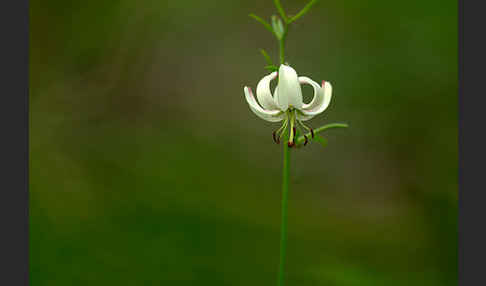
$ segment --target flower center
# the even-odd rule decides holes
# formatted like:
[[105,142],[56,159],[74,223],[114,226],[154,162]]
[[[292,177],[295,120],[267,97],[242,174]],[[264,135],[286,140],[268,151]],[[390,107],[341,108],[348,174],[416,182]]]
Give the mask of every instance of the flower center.
[[[297,135],[297,125],[301,131],[306,132],[306,131],[311,133],[312,138],[314,138],[314,134],[313,129],[308,127],[301,122],[303,121],[298,120],[296,114],[298,110],[292,107],[289,107],[285,113],[285,119],[281,127],[272,133],[273,139],[279,145],[281,138],[285,136],[285,139],[289,139],[287,143],[289,147],[295,146],[296,139]],[[304,147],[308,143],[308,139],[307,135],[303,135],[305,139]]]
[[277,130],[273,132],[272,137],[273,135],[273,140],[278,144],[279,144],[282,137],[288,138],[288,143],[289,147],[291,147],[295,145],[294,141],[296,134],[296,130],[295,126],[296,124],[296,119],[295,110],[293,107],[289,107],[286,112],[285,120],[284,121],[281,127]]

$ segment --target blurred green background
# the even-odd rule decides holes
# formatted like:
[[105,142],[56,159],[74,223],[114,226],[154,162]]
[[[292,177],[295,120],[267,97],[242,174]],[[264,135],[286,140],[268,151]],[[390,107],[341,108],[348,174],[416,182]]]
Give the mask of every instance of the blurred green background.
[[[275,285],[278,271],[282,146],[273,144],[271,132],[280,126],[260,120],[249,109],[243,95],[243,85],[254,87],[266,72],[259,48],[265,48],[277,61],[277,43],[270,33],[247,15],[252,12],[267,19],[276,12],[272,1],[150,1],[86,1],[30,0],[30,278],[33,285]],[[293,152],[289,208],[287,285],[457,285],[457,1],[357,1],[320,1],[308,14],[295,23],[288,36],[287,61],[302,75],[332,82],[335,91],[328,111],[308,122],[313,128],[331,122],[348,122],[351,128],[330,130],[323,135],[329,140],[326,149],[317,144]],[[287,13],[294,14],[307,3],[302,0],[282,0]],[[305,99],[310,97],[311,88],[305,88]]]

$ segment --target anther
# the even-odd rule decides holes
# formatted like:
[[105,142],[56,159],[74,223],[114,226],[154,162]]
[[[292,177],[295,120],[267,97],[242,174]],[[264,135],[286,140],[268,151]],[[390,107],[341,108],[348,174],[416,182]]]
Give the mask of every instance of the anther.
[[297,128],[293,127],[293,131],[294,137],[296,134],[296,129]]
[[314,138],[314,132],[312,128],[310,128],[310,130],[312,138]]
[[289,141],[288,143],[288,147],[291,148],[296,144],[292,141]]
[[272,134],[273,139],[276,144],[279,144],[280,143],[279,139],[276,135],[276,131],[275,130]]
[[305,147],[308,142],[308,137],[305,135],[304,134],[305,141],[303,145],[304,145]]

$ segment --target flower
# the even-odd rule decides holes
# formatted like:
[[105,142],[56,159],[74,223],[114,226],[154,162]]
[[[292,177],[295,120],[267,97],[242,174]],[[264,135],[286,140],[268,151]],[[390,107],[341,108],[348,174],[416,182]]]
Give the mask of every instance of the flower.
[[[263,77],[257,85],[256,92],[259,104],[257,102],[250,87],[245,86],[244,89],[245,96],[251,110],[259,117],[270,122],[278,122],[284,120],[283,124],[277,131],[273,132],[273,138],[276,143],[279,143],[281,138],[289,126],[290,133],[288,139],[289,148],[295,145],[294,140],[296,131],[295,127],[297,123],[306,130],[310,131],[314,138],[314,133],[312,129],[303,124],[302,121],[306,121],[323,112],[328,106],[330,102],[332,93],[332,87],[330,83],[325,81],[320,85],[308,77],[302,76],[299,77],[294,69],[288,65],[282,64],[279,68],[278,72],[273,72]],[[301,84],[308,84],[312,86],[314,90],[314,96],[310,103],[307,104],[303,102]],[[274,92],[273,97],[270,88],[270,82],[278,76],[278,84]],[[304,146],[307,142],[307,138],[304,134],[305,140]]]

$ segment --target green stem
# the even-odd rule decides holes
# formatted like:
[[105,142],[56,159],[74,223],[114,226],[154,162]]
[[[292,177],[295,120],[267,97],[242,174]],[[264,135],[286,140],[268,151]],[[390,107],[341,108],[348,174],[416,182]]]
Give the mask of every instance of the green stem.
[[[279,269],[278,286],[284,286],[284,277],[285,263],[286,253],[287,231],[287,212],[288,198],[290,166],[290,148],[285,140],[284,142],[283,159],[282,193],[281,214],[281,225],[280,254]],[[285,64],[285,41],[287,33],[288,26],[286,22],[285,14],[282,8],[281,15],[285,22],[282,36],[279,40],[280,60],[280,64]],[[280,4],[278,0],[274,1],[278,4]],[[291,129],[292,127],[292,118],[291,121]]]
[[[290,161],[290,148],[285,139],[284,143],[283,158],[282,195],[281,212],[281,230],[279,271],[278,286],[284,286],[284,276],[286,252],[287,234],[288,193],[289,189]],[[295,16],[290,21],[281,5],[280,0],[274,0],[275,5],[283,21],[283,31],[278,33],[271,29],[279,41],[280,63],[281,65],[285,63],[285,42],[290,22],[294,21],[306,13],[317,0],[312,0]],[[290,138],[286,138],[293,142],[298,140],[294,138],[295,134],[293,134],[293,124],[295,119],[290,114]],[[269,24],[255,15],[249,14],[254,18],[263,24],[268,29]],[[273,25],[275,22],[275,17],[272,21]],[[322,130],[316,130],[317,133]]]
[[281,231],[280,248],[280,252],[279,273],[278,286],[284,286],[284,277],[285,259],[286,253],[287,231],[287,214],[289,181],[290,165],[290,149],[287,144],[282,144],[284,145],[283,167],[282,188],[281,221]]
[[[278,286],[284,286],[284,280],[287,237],[287,218],[289,182],[290,169],[290,148],[285,140],[284,142],[283,159],[282,189],[281,217],[281,221],[280,254],[279,269]],[[284,21],[283,28],[283,33],[279,40],[280,64],[285,64],[285,42],[287,34],[288,29],[287,18],[280,4],[280,0],[275,0],[276,5]],[[291,126],[291,130],[293,126],[293,120],[291,117]]]
[[284,25],[284,31],[282,36],[279,40],[280,61],[280,64],[284,64],[285,60],[285,43],[288,27],[286,23]]
[[280,63],[282,66],[285,62],[285,41],[283,37],[279,42],[280,46]]

